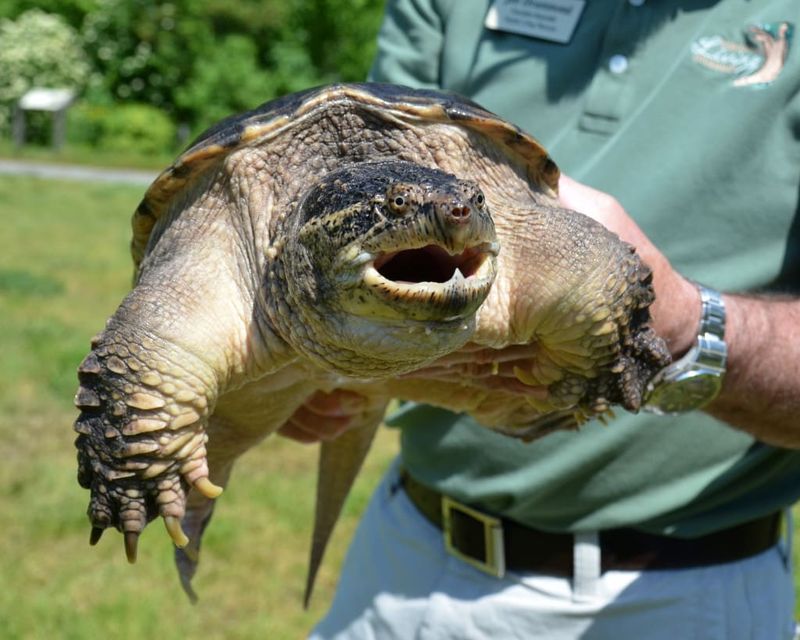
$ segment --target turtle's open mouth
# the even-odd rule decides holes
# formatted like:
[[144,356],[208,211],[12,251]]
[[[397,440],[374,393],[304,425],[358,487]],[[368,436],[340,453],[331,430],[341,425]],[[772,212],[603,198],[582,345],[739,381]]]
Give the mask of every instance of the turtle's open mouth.
[[455,276],[457,270],[465,279],[475,276],[488,258],[490,254],[483,246],[471,247],[455,255],[451,255],[444,249],[436,245],[428,245],[420,248],[381,254],[374,261],[373,266],[381,276],[396,283],[445,283]]
[[380,253],[364,271],[364,281],[376,295],[382,298],[392,306],[404,308],[404,312],[412,317],[427,320],[456,319],[476,310],[486,297],[493,282],[495,273],[495,258],[498,252],[498,244],[494,242],[484,242],[467,248],[456,254],[451,254],[441,246],[430,244],[423,247]]

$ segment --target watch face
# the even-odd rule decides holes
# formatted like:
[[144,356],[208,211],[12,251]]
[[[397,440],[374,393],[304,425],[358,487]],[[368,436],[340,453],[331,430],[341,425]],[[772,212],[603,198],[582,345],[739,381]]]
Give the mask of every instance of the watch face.
[[679,378],[664,382],[654,388],[647,400],[645,409],[654,413],[662,415],[676,415],[701,408],[718,394],[722,381],[721,377],[717,372],[703,371],[690,371],[683,374]]

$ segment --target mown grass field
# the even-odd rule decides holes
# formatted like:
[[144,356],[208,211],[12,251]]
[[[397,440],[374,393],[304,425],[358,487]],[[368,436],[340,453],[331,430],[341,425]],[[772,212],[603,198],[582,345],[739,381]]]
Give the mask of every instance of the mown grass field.
[[105,151],[76,145],[68,143],[59,150],[55,150],[50,147],[30,144],[18,149],[10,140],[0,139],[0,158],[14,160],[96,166],[108,168],[122,168],[129,169],[134,168],[160,170],[169,165],[177,154],[177,150],[154,155],[150,155],[128,151],[124,152]]
[[44,181],[31,178],[0,177],[0,512],[0,573],[4,584],[0,592],[0,637],[7,639],[82,639],[201,638],[205,639],[301,638],[325,610],[330,600],[341,558],[358,516],[385,465],[396,450],[395,434],[383,429],[341,523],[319,579],[311,609],[306,613],[301,605],[312,510],[316,450],[274,437],[241,460],[205,537],[201,568],[195,580],[201,602],[192,607],[182,592],[172,565],[171,545],[162,526],[155,521],[142,535],[138,563],[131,567],[125,560],[120,535],[109,531],[94,549],[88,546],[89,525],[85,514],[89,493],[77,486],[73,439],[75,369],[87,351],[90,337],[99,331],[128,289],[132,271],[128,251],[130,216],[144,190],[136,187]]

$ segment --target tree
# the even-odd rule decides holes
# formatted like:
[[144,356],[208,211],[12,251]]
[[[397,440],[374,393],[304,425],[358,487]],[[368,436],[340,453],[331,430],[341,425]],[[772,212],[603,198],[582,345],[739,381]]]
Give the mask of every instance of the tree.
[[195,129],[205,127],[224,115],[250,108],[278,95],[335,80],[363,80],[369,67],[384,0],[213,0],[203,3],[187,0],[158,1],[98,0],[97,10],[86,17],[83,29],[84,44],[102,81],[92,94],[93,99],[144,102],[169,111],[179,121],[188,123]]
[[[85,87],[85,102],[110,109],[120,103],[146,104],[165,112],[177,123],[187,124],[196,133],[225,115],[251,108],[278,95],[333,81],[363,81],[374,53],[374,43],[385,0],[209,0],[200,3],[195,0],[0,0],[0,16],[21,17],[31,5],[40,5],[63,16],[55,19],[63,30],[80,24],[80,38],[85,55],[81,54],[74,33],[37,44],[56,60],[55,72]],[[0,87],[19,83],[23,76],[0,59]],[[8,36],[0,36],[0,56],[10,50]],[[65,75],[67,67],[78,75]]]

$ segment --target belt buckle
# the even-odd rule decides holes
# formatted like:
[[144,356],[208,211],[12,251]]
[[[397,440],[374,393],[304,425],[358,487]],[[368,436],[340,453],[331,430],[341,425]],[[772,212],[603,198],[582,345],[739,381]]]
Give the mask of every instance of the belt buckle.
[[[501,579],[505,574],[506,569],[502,522],[499,518],[486,514],[462,504],[446,496],[442,496],[441,505],[443,519],[442,524],[444,542],[447,552],[485,573]],[[484,561],[466,554],[455,546],[452,536],[454,512],[459,512],[479,522],[483,525],[485,557]]]

